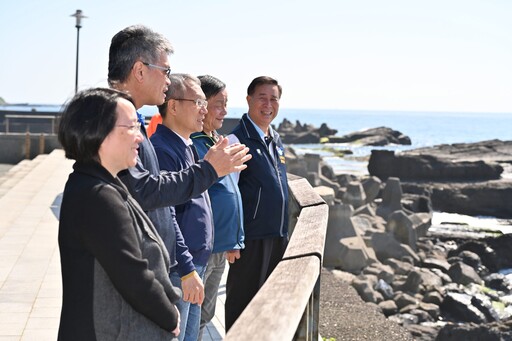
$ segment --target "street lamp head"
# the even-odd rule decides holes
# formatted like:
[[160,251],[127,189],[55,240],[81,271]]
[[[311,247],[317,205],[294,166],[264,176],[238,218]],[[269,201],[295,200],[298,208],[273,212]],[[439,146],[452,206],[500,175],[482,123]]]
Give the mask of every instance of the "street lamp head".
[[76,23],[75,27],[78,29],[81,28],[81,19],[83,18],[87,18],[87,16],[85,16],[82,14],[82,10],[79,10],[79,9],[73,14],[69,16],[71,16],[76,18]]
[[82,10],[77,9],[75,14],[69,15],[76,18],[76,24],[75,26],[77,30],[77,44],[76,63],[75,84],[75,93],[77,93],[78,87],[78,69],[79,49],[79,34],[81,26],[81,19],[84,18],[88,18],[82,14]]

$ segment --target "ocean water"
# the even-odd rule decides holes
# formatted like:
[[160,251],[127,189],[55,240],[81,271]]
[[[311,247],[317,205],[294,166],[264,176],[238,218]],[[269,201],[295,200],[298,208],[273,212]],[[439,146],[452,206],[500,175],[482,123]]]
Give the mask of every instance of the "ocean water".
[[429,146],[446,143],[474,142],[492,139],[512,140],[512,113],[474,113],[430,112],[377,111],[293,109],[281,109],[278,116],[274,121],[277,125],[285,118],[294,123],[297,119],[302,123],[310,123],[318,127],[324,122],[331,128],[339,130],[337,135],[343,135],[352,132],[375,127],[384,126],[397,130],[410,137],[412,141],[412,148]]
[[[330,128],[338,130],[337,135],[342,135],[361,130],[383,126],[397,130],[410,137],[412,141],[412,146],[396,148],[415,148],[447,143],[475,142],[492,139],[512,140],[512,113],[468,113],[446,112],[394,111],[348,110],[302,109],[295,109],[281,108],[277,117],[273,123],[277,127],[285,118],[294,123],[298,120],[303,124],[307,123],[318,127],[325,122]],[[239,118],[246,112],[246,108],[229,108],[227,118]],[[144,107],[139,111],[146,116],[152,116],[156,111],[156,107]],[[366,153],[363,148],[362,153]]]
[[[322,155],[323,159],[332,166],[335,173],[348,173],[361,175],[368,174],[367,167],[367,161],[372,149],[403,150],[444,144],[477,142],[494,139],[512,140],[512,113],[462,113],[416,112],[364,111],[330,110],[281,109],[278,116],[274,121],[276,128],[285,118],[294,123],[298,120],[303,124],[308,123],[318,127],[325,122],[330,128],[339,130],[336,135],[342,135],[361,130],[383,126],[397,130],[411,138],[412,145],[408,146],[389,145],[384,147],[364,147],[347,144],[310,144],[292,145],[296,152],[302,154],[310,152]],[[431,229],[439,233],[451,231],[455,228],[461,228],[467,236],[484,236],[490,231],[499,231],[503,233],[512,233],[512,220],[481,216],[473,217],[457,214],[441,212],[434,212]],[[354,153],[341,158],[328,151],[325,147],[344,150],[349,149]],[[229,117],[240,117],[244,111],[231,110]],[[505,169],[504,177],[512,177],[512,165]]]
[[[339,130],[337,135],[343,135],[355,131],[382,126],[386,126],[399,131],[412,138],[413,147],[420,147],[443,143],[472,142],[495,138],[502,139],[512,139],[512,113],[474,113],[430,112],[380,111],[345,110],[299,109],[280,109],[278,117],[274,121],[276,127],[285,118],[294,123],[297,119],[302,123],[309,123],[319,127],[322,123],[326,123],[331,128]],[[244,109],[233,108],[229,110],[228,117],[239,117],[244,113]]]
[[[320,154],[334,169],[335,173],[350,172],[361,173],[365,174],[366,170],[365,158],[370,154],[372,149],[384,149],[397,151],[444,144],[478,142],[491,139],[512,140],[512,113],[470,113],[382,111],[299,109],[281,109],[278,116],[274,121],[276,128],[285,118],[293,123],[298,120],[303,124],[307,123],[318,127],[325,122],[329,127],[338,131],[336,135],[341,136],[355,131],[384,126],[397,130],[410,137],[412,143],[410,146],[390,145],[384,147],[366,146],[360,146],[348,144],[306,144],[294,145],[293,148],[300,154],[311,152]],[[354,154],[341,159],[328,152],[325,147],[343,150],[350,149]],[[241,109],[232,109],[227,117],[240,117],[245,111]]]
[[[486,113],[398,111],[359,110],[294,109],[281,108],[273,124],[277,127],[285,118],[295,124],[297,120],[304,124],[311,124],[319,128],[325,122],[331,129],[336,129],[339,136],[361,130],[383,126],[396,130],[410,137],[412,143],[410,146],[390,145],[384,147],[366,146],[360,146],[348,144],[297,144],[292,146],[298,154],[311,153],[320,154],[333,168],[336,173],[346,173],[367,174],[366,161],[372,149],[384,149],[397,151],[444,144],[478,142],[491,139],[512,140],[512,113]],[[247,108],[228,108],[228,118],[239,118],[246,112]],[[349,149],[353,154],[342,159],[334,155],[328,148],[343,150]],[[146,116],[151,116],[157,111],[157,107],[144,107],[139,111]],[[512,177],[508,172],[506,176]]]
[[[329,127],[338,130],[337,136],[360,130],[382,126],[386,126],[399,131],[410,137],[412,141],[412,146],[404,148],[415,148],[445,143],[474,142],[491,139],[512,140],[512,113],[472,113],[401,111],[341,110],[311,109],[295,109],[281,108],[278,117],[273,121],[276,126],[285,118],[294,123],[297,119],[302,123],[312,124],[318,127],[323,123],[327,123]],[[57,112],[62,110],[62,105],[19,104],[15,105],[0,106],[0,110]],[[246,108],[228,108],[228,117],[239,118],[246,112]],[[157,108],[153,106],[144,106],[138,111],[147,116],[151,116],[157,112]]]

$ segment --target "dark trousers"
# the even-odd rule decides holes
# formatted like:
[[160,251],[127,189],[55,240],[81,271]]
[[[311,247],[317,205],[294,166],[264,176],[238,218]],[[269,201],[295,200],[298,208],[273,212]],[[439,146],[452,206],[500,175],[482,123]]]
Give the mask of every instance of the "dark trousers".
[[245,247],[241,252],[241,257],[232,264],[230,264],[226,285],[225,318],[225,326],[226,332],[228,331],[270,275],[282,258],[288,243],[288,237],[276,237],[267,239],[245,240]]

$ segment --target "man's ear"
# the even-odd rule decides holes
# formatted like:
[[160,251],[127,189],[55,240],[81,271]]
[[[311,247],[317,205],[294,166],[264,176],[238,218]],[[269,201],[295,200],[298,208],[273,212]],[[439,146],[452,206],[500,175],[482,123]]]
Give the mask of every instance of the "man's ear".
[[141,61],[136,61],[131,70],[131,73],[135,79],[139,82],[142,82],[144,78],[144,74],[145,70],[144,65]]
[[250,95],[247,95],[246,98],[247,103],[249,104],[251,97]]
[[177,110],[177,105],[178,101],[174,99],[170,99],[168,102],[167,113],[167,115],[176,116]]

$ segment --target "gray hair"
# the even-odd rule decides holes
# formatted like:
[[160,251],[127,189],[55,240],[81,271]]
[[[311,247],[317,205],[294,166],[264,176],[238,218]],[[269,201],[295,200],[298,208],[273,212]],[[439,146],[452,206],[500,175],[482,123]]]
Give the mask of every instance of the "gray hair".
[[158,106],[159,112],[165,118],[169,99],[180,99],[184,98],[187,88],[186,82],[196,83],[199,86],[201,86],[201,82],[198,77],[189,74],[179,73],[169,75],[169,78],[171,82],[166,93],[166,99],[163,104]]
[[126,81],[133,66],[137,61],[141,60],[147,63],[156,63],[162,52],[168,54],[172,54],[174,50],[171,44],[162,34],[158,33],[143,25],[134,25],[126,28],[117,33],[112,39],[109,52],[108,77],[109,86]]

